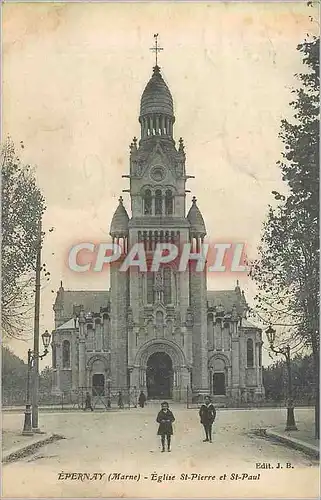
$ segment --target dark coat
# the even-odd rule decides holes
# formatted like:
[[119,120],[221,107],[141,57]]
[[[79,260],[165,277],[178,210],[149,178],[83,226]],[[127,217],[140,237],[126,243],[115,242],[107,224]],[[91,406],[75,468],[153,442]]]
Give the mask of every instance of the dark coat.
[[208,405],[202,404],[202,405],[199,412],[200,419],[202,424],[205,425],[212,425],[216,417],[216,410],[213,404],[211,403]]
[[140,393],[138,401],[140,402],[138,403],[145,403],[147,398],[146,397],[144,393]]
[[173,413],[169,410],[168,409],[166,413],[162,410],[158,413],[156,421],[160,424],[158,430],[157,434],[160,435],[172,435],[173,433],[173,428],[172,424],[175,420]]

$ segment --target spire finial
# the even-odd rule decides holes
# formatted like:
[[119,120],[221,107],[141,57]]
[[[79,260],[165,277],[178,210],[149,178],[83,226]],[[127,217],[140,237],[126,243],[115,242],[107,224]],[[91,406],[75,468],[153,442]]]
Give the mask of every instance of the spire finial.
[[118,201],[120,202],[118,203],[122,205],[123,203],[123,198],[124,197],[120,196]]
[[159,34],[157,33],[158,34],[154,34],[155,46],[149,49],[154,52],[155,52],[155,55],[156,67],[158,67],[158,52],[165,50],[163,48],[158,46],[158,38]]
[[195,205],[197,201],[197,198],[194,196],[193,195],[192,201],[193,205]]

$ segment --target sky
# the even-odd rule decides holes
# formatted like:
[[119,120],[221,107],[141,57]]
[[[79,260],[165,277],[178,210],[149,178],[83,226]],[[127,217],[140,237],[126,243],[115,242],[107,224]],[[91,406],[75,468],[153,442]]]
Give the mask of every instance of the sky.
[[[152,73],[154,54],[149,50],[154,41],[153,34],[158,32],[160,45],[164,48],[159,57],[162,74],[172,93],[176,119],[174,130],[175,139],[184,138],[187,161],[187,173],[196,177],[188,181],[187,210],[194,195],[205,220],[209,242],[245,242],[249,257],[255,257],[268,204],[273,203],[272,190],[286,191],[277,165],[283,146],[278,136],[281,120],[293,117],[288,103],[292,100],[291,90],[296,84],[295,74],[303,69],[300,54],[295,47],[310,33],[317,32],[318,27],[308,16],[317,17],[316,9],[307,7],[306,2],[254,3],[236,2],[196,3],[7,3],[2,6],[3,99],[2,136],[10,135],[18,147],[21,140],[25,148],[18,152],[21,160],[34,166],[38,184],[46,198],[47,208],[43,223],[45,231],[54,226],[54,231],[47,234],[43,251],[43,260],[51,273],[50,282],[42,287],[41,300],[40,332],[54,328],[52,307],[61,279],[65,289],[102,290],[110,287],[107,273],[76,274],[67,269],[66,258],[69,248],[80,241],[108,241],[111,218],[121,194],[129,212],[129,194],[121,192],[130,186],[122,176],[129,173],[129,144],[140,131],[138,120],[140,97]],[[208,278],[208,289],[216,290],[235,288],[236,277],[230,273],[213,273]],[[32,327],[20,341],[11,342],[12,349],[24,360],[32,338]],[[255,292],[255,285],[245,276],[238,277],[250,304]],[[49,356],[41,363],[50,364]],[[268,360],[264,352],[263,363]]]

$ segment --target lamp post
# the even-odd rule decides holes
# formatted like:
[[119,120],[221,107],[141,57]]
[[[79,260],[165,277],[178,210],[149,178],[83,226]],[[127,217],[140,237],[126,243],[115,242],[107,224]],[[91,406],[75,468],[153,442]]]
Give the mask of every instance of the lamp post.
[[40,218],[38,226],[38,239],[37,246],[35,286],[35,296],[34,319],[33,355],[32,372],[32,392],[31,396],[32,404],[32,424],[33,432],[40,432],[38,425],[38,397],[39,375],[39,328],[40,306],[41,273],[41,262],[42,240],[42,221]]
[[280,354],[284,356],[285,358],[288,376],[288,383],[287,390],[288,388],[287,401],[287,421],[285,430],[287,431],[298,430],[295,422],[293,401],[292,392],[292,381],[291,358],[291,354],[290,347],[291,346],[287,345],[283,348],[276,349],[274,346],[275,338],[276,334],[276,330],[270,325],[266,331],[266,335],[268,340],[271,351],[278,355]]
[[24,425],[22,435],[33,435],[31,415],[30,389],[30,376],[32,365],[35,360],[43,359],[49,352],[48,348],[50,343],[51,335],[47,330],[41,335],[44,347],[44,352],[41,356],[39,353],[36,353],[30,349],[28,351],[28,364],[27,377],[26,400],[26,407],[25,412]]

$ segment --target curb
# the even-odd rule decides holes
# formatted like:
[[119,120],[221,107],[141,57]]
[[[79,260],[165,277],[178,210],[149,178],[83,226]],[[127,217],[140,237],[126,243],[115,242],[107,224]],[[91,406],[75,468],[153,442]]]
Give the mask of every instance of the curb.
[[32,442],[27,445],[19,446],[13,448],[2,455],[2,463],[4,464],[13,462],[25,457],[35,452],[36,450],[45,445],[61,439],[66,439],[65,437],[57,434],[50,434],[49,436],[43,437]]
[[301,451],[319,460],[320,452],[318,447],[295,438],[281,434],[277,432],[266,429],[262,429],[262,434],[269,438],[271,438],[284,444],[288,446]]

